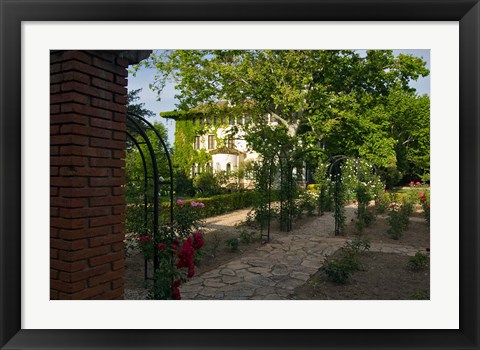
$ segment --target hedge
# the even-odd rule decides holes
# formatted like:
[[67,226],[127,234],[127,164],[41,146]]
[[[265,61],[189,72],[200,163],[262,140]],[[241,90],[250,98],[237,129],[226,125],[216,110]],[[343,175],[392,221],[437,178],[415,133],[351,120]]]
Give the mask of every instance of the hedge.
[[[244,191],[227,194],[216,195],[211,197],[186,199],[185,201],[185,205],[190,205],[191,201],[204,203],[205,206],[202,210],[203,214],[203,218],[206,218],[254,206],[255,202],[258,201],[258,192],[252,191]],[[143,221],[143,205],[128,204],[126,210],[127,221],[133,220],[138,221],[137,225],[142,225]],[[160,207],[160,222],[168,222],[169,218],[169,202],[162,201]],[[271,200],[275,201],[279,199],[279,191],[272,191]],[[149,212],[149,222],[151,219],[151,215]],[[133,226],[134,222],[131,222],[129,226]],[[149,205],[149,209],[151,209],[151,205]]]
[[[253,205],[257,194],[253,191],[246,191],[242,192],[237,192],[229,194],[223,194],[205,198],[198,198],[190,199],[186,200],[186,205],[190,205],[192,201],[204,203],[206,205],[202,210],[204,214],[203,217],[205,218],[230,212],[232,211],[249,207]],[[162,207],[168,208],[170,203],[162,203]]]

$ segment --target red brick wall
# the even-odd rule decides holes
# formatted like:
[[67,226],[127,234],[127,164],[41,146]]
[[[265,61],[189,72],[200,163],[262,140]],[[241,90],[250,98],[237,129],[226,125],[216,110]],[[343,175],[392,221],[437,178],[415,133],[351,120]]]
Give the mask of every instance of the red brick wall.
[[122,299],[124,291],[124,223],[125,201],[124,193],[125,175],[125,153],[127,61],[114,52],[98,51],[57,51],[51,53],[50,100],[51,109],[50,124],[51,137],[50,176],[51,200],[50,204],[51,226],[50,241],[51,299]]

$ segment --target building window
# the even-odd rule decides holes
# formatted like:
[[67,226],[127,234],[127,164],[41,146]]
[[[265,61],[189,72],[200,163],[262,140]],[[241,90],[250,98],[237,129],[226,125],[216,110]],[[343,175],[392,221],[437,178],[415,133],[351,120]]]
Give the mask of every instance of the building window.
[[229,148],[234,148],[234,142],[233,138],[227,138],[225,142],[226,143],[226,147]]
[[232,164],[228,163],[226,165],[226,171],[227,175],[230,175],[231,171],[231,165]]
[[195,150],[199,150],[200,148],[200,136],[195,136],[194,143],[194,148]]
[[208,135],[208,149],[210,150],[215,148],[215,140],[214,135]]

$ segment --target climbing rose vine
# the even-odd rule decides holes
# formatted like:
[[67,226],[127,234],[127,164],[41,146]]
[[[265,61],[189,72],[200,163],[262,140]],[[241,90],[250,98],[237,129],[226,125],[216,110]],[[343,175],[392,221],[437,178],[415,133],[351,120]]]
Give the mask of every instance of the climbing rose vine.
[[165,225],[161,227],[158,237],[153,237],[153,235],[143,235],[138,238],[138,244],[144,254],[145,259],[152,260],[156,254],[158,266],[153,277],[154,282],[149,294],[149,298],[154,299],[170,299],[179,300],[181,297],[179,286],[183,283],[194,276],[195,272],[195,257],[201,253],[200,251],[204,244],[204,239],[202,231],[201,211],[205,207],[204,203],[198,202],[192,202],[188,205],[186,200],[178,199],[175,203],[174,211],[175,215],[175,222],[171,225]]

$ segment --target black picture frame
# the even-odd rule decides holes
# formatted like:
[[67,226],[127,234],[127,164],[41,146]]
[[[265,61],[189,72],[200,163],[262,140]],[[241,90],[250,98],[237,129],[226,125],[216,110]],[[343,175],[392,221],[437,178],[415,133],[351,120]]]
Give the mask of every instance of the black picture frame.
[[[479,349],[479,222],[478,218],[479,200],[479,105],[480,5],[477,0],[274,0],[176,0],[110,1],[0,0],[1,30],[0,93],[0,226],[0,345],[2,349],[94,348],[225,349],[328,349],[333,348],[374,349]],[[216,330],[28,330],[21,329],[21,141],[21,21],[193,21],[210,20],[235,21],[239,20],[356,21],[460,21],[460,180],[460,326],[459,330]]]

